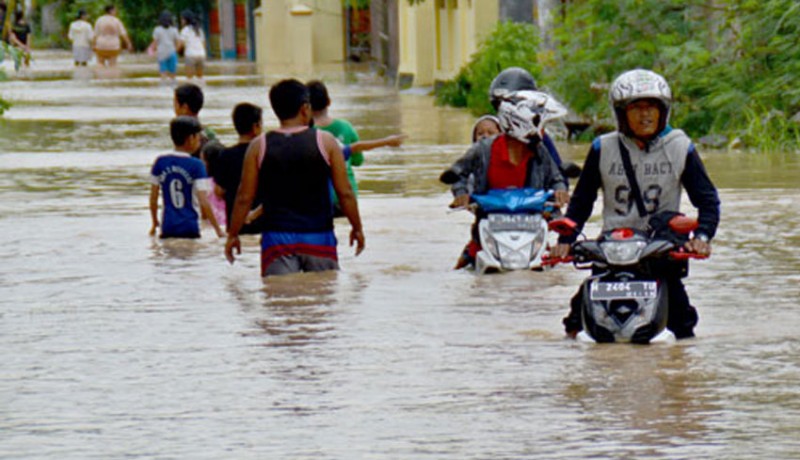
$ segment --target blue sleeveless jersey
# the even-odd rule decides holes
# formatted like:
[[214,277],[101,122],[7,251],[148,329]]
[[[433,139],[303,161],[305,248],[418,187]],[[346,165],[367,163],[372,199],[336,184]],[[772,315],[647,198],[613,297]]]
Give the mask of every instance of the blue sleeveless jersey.
[[206,193],[210,187],[205,167],[202,161],[182,152],[174,152],[157,158],[152,168],[151,175],[152,184],[160,185],[163,205],[161,220],[161,238],[167,238],[171,237],[196,238],[200,236],[200,215],[199,203],[195,194],[195,189],[200,193]]

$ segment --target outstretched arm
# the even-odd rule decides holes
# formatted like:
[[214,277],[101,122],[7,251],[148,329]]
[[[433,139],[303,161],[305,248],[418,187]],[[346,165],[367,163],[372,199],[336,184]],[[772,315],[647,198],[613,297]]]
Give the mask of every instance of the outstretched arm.
[[383,147],[400,147],[407,136],[402,134],[392,135],[383,138],[372,140],[360,140],[350,145],[351,150],[354,152],[361,152]]

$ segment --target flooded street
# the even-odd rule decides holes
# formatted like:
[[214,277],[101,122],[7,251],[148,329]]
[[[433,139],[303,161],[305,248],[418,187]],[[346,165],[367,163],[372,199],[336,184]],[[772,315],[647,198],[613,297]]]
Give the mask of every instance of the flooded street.
[[[15,104],[0,123],[0,458],[27,459],[157,458],[162,459],[517,459],[521,458],[702,459],[800,458],[800,253],[800,154],[703,152],[703,158],[723,200],[722,221],[710,260],[693,263],[687,289],[701,316],[696,339],[652,346],[591,345],[565,340],[561,324],[569,299],[586,274],[566,265],[544,273],[522,272],[482,277],[450,270],[468,237],[471,215],[446,212],[451,194],[437,179],[440,172],[467,149],[473,117],[464,111],[434,106],[431,96],[384,87],[366,72],[328,78],[333,116],[350,120],[365,140],[400,132],[409,136],[403,148],[368,151],[364,165],[356,169],[367,248],[357,259],[347,245],[348,223],[337,222],[341,272],[260,279],[257,238],[245,239],[242,257],[232,267],[224,259],[223,244],[207,226],[200,241],[162,241],[148,236],[149,169],[157,154],[171,150],[167,125],[172,113],[172,90],[151,76],[123,75],[118,79],[17,80],[0,83],[0,94]],[[235,103],[248,101],[265,107],[266,127],[278,125],[267,103],[267,87],[276,79],[233,73],[208,77],[201,119],[228,145],[237,140],[229,115]],[[589,147],[561,144],[564,155],[581,162]]]

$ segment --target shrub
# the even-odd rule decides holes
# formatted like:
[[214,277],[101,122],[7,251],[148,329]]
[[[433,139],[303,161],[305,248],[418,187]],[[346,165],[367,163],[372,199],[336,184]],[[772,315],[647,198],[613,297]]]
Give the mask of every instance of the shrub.
[[501,22],[481,44],[469,63],[461,69],[454,79],[444,82],[436,91],[436,104],[460,107],[468,107],[474,114],[485,114],[493,111],[488,99],[488,89],[491,82],[498,73],[505,68],[515,66],[525,68],[538,80],[541,74],[541,66],[538,62],[539,41],[539,32],[533,25],[523,23]]

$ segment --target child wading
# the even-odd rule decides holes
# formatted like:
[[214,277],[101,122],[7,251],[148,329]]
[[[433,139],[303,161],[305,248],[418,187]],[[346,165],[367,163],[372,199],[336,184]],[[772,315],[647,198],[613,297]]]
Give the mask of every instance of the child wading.
[[[205,166],[201,160],[191,157],[190,153],[198,149],[200,141],[201,126],[196,118],[184,116],[174,118],[170,124],[170,132],[175,148],[175,152],[159,156],[154,163],[151,172],[150,210],[152,222],[150,234],[155,235],[156,229],[160,227],[160,238],[200,238],[200,209],[207,215],[219,238],[224,235],[219,226],[210,207],[207,196],[210,186]],[[162,196],[163,207],[160,222],[158,216],[158,204],[159,190]]]

